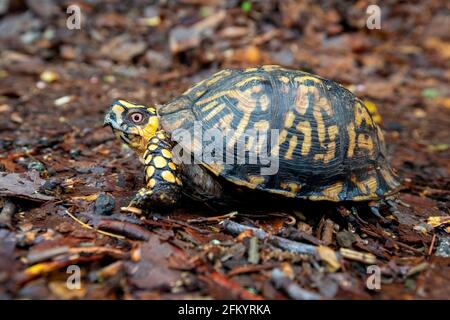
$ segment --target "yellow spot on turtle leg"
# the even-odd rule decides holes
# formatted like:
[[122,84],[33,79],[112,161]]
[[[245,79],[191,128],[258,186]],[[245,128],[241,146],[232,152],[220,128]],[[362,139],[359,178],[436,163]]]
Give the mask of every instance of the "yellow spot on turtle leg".
[[146,178],[148,179],[152,177],[155,171],[155,167],[151,166],[150,166],[146,168]]
[[176,165],[172,162],[168,162],[170,163],[168,164],[169,168],[175,171],[177,169]]
[[152,179],[149,180],[148,185],[149,188],[153,188],[156,184],[156,180],[152,178]]
[[293,135],[289,141],[289,144],[288,149],[285,154],[284,159],[289,160],[293,159],[292,158],[293,153],[295,148],[296,148],[297,144],[297,136],[295,135]]
[[176,179],[173,173],[167,170],[165,170],[161,173],[161,177],[166,181],[171,183],[175,183],[176,181]]
[[182,184],[182,182],[180,178],[176,177],[176,179],[175,179],[177,184],[181,186]]
[[159,147],[155,144],[150,144],[147,148],[148,150],[153,151],[157,149]]
[[166,166],[167,165],[167,161],[161,156],[156,156],[153,161],[154,166],[157,168],[162,168]]
[[307,121],[302,121],[304,122],[300,122],[297,126],[296,129],[304,135],[303,143],[302,144],[301,153],[303,156],[307,156],[310,150],[312,141],[312,136],[311,132],[312,132],[310,123]]
[[172,154],[169,150],[165,149],[162,149],[161,152],[164,157],[169,159],[172,158]]

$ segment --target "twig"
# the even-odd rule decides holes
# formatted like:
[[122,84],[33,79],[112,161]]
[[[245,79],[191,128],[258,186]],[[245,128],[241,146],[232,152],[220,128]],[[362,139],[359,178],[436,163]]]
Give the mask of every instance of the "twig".
[[428,252],[428,254],[426,255],[431,256],[433,251],[436,239],[436,233],[434,233],[432,239]]
[[277,268],[272,270],[272,280],[277,288],[283,289],[288,296],[293,299],[300,300],[320,300],[321,296],[313,292],[306,290],[302,288],[284,275],[284,273],[279,269]]
[[318,245],[322,245],[322,242],[314,236],[303,231],[292,228],[287,228],[279,234],[281,236],[285,238],[287,238],[294,241],[300,241],[304,240],[309,242],[317,246]]
[[179,227],[191,229],[203,234],[208,233],[209,233],[209,231],[201,229],[184,222],[175,220],[168,218],[159,218],[158,220],[144,219],[142,221],[145,225],[165,227],[169,227],[173,229],[174,225]]
[[149,240],[152,234],[150,231],[132,223],[127,222],[123,221],[118,221],[106,219],[101,220],[97,223],[97,227],[100,229],[116,232],[127,237],[127,238],[137,240],[141,240],[145,241]]
[[98,233],[112,237],[119,239],[125,239],[125,237],[120,235],[118,235],[104,231],[100,230],[98,230],[94,228],[80,220],[72,214],[67,210],[66,209],[66,213],[75,221],[81,225],[85,228],[93,230]]
[[279,266],[281,264],[279,263],[269,263],[271,264],[257,265],[247,265],[239,266],[232,270],[226,276],[231,277],[240,274],[258,272],[263,270],[272,269]]
[[250,240],[250,242],[248,252],[248,262],[252,264],[258,264],[260,258],[259,249],[258,238],[256,237],[252,237]]
[[243,225],[229,220],[224,220],[223,225],[224,229],[229,232],[236,235],[241,233],[245,231],[251,231],[254,236],[261,240],[268,240],[275,245],[285,250],[297,253],[313,255],[317,253],[316,247],[312,245],[306,244],[301,243],[268,234],[268,233],[261,229],[256,228]]
[[373,254],[369,253],[364,253],[356,251],[346,248],[340,248],[340,253],[343,258],[360,262],[367,264],[375,264],[376,262],[376,258]]
[[69,252],[69,247],[67,246],[60,246],[56,247],[36,252],[32,252],[27,255],[26,260],[27,263],[32,264],[44,261],[59,255],[64,254]]
[[379,239],[384,240],[387,238],[392,241],[399,246],[409,250],[417,254],[421,255],[423,254],[422,251],[419,250],[392,238],[393,237],[379,235],[379,234],[372,230],[364,227],[362,227],[361,230],[365,233],[371,236],[375,237]]
[[210,217],[204,217],[193,219],[188,219],[187,222],[190,223],[195,223],[214,222],[221,221],[228,218],[229,219],[233,218],[239,213],[236,211],[230,213],[218,216]]

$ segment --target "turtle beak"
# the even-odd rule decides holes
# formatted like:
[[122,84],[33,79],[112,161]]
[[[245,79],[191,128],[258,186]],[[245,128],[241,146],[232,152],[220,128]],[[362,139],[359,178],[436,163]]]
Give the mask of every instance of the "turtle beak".
[[111,125],[111,119],[109,114],[110,113],[106,114],[105,119],[104,117],[103,127],[105,127]]
[[112,130],[113,129],[120,130],[120,127],[116,120],[114,116],[112,118],[111,116],[111,112],[108,112],[104,118],[103,127],[110,126]]

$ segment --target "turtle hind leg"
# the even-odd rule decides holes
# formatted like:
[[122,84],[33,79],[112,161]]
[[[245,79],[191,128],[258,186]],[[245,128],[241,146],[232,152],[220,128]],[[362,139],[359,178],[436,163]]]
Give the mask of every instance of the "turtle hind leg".
[[181,193],[182,183],[178,166],[172,160],[171,144],[169,136],[160,130],[149,142],[146,150],[143,156],[146,187],[140,189],[131,202],[129,206],[138,207],[145,211],[149,211],[152,209],[165,209],[174,207],[179,201],[181,197]]

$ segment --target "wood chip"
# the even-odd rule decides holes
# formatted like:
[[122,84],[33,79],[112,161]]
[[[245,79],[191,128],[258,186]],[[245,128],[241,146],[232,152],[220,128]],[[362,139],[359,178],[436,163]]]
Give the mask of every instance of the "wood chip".
[[373,254],[369,253],[363,253],[349,249],[345,248],[341,248],[339,251],[342,257],[347,259],[356,261],[361,262],[367,264],[375,264],[377,260],[376,261],[376,257]]

